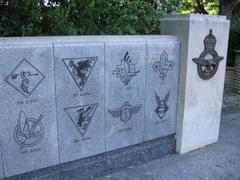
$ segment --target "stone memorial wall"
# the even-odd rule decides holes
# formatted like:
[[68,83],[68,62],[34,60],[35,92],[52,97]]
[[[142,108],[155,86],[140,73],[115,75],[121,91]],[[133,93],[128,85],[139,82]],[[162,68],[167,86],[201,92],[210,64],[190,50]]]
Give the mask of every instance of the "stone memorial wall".
[[6,43],[0,43],[0,93],[1,97],[0,106],[1,117],[0,122],[1,157],[3,163],[0,163],[0,177],[3,177],[2,168],[6,177],[71,161],[111,151],[174,134],[176,130],[180,58],[180,43],[176,36],[154,36],[108,36],[84,37],[73,40],[72,37],[48,38],[23,38],[11,44],[11,39]]

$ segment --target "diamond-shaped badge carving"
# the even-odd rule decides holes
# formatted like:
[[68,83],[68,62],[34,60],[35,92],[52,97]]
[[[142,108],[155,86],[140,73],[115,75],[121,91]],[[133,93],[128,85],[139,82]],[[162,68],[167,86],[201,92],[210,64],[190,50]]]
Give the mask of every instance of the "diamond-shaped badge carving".
[[42,73],[27,60],[25,59],[23,59],[13,70],[6,78],[5,81],[11,86],[24,96],[27,97],[29,97],[32,93],[39,85],[45,77]]

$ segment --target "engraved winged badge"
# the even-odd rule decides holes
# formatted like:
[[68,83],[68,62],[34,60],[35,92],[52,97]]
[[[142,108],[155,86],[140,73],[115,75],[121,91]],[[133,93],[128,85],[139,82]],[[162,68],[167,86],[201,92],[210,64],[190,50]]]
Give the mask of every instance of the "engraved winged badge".
[[168,90],[168,92],[164,99],[161,99],[157,93],[156,92],[155,90],[155,97],[157,105],[157,109],[156,107],[155,111],[160,119],[164,119],[163,118],[165,115],[168,109],[167,103],[168,101],[170,92]]
[[121,121],[126,123],[127,122],[131,119],[132,115],[136,114],[138,112],[142,105],[130,105],[128,101],[126,101],[120,108],[112,109],[108,110],[109,113],[115,118],[120,117],[120,119]]

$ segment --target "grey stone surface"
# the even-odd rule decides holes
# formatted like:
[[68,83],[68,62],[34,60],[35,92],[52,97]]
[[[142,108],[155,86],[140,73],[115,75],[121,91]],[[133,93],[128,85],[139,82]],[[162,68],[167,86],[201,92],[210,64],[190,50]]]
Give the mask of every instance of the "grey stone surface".
[[[178,35],[181,42],[181,60],[180,81],[179,96],[177,132],[176,134],[177,142],[177,152],[182,154],[190,151],[218,141],[219,130],[224,84],[228,44],[229,27],[230,23],[225,16],[212,16],[196,14],[194,15],[179,15],[165,18],[161,22],[161,33]],[[215,53],[225,58],[216,65],[211,64],[211,68],[206,70],[207,73],[205,78],[213,73],[217,70],[216,74],[208,80],[202,79],[203,75],[202,69],[209,66],[200,66],[193,62],[201,56],[207,58],[215,56],[217,55]],[[209,46],[209,42],[205,38],[211,33],[216,38],[216,42],[211,40],[211,46]]]
[[178,97],[179,76],[180,52],[180,43],[176,40],[160,41],[154,40],[156,41],[148,41],[147,44],[146,74],[146,87],[145,110],[145,123],[144,140],[148,140],[172,134],[176,132],[177,107]]
[[100,154],[93,156],[70,162],[43,169],[37,170],[19,175],[6,178],[6,180],[67,180],[87,180],[96,178],[118,170],[125,169],[130,166],[134,166],[157,158],[163,157],[169,154],[175,153],[175,147],[176,141],[173,135],[160,138],[150,141],[131,146]]
[[97,180],[166,180],[164,179],[171,180],[208,180],[206,179],[213,180],[240,180],[240,150],[240,112],[238,108],[238,111],[226,113],[222,117],[221,124],[219,141],[216,143],[194,151],[187,153],[183,155],[171,155],[164,158],[159,159],[137,166],[132,166],[131,168],[108,175],[102,178],[98,178]]
[[101,153],[105,151],[105,129],[104,106],[104,44],[99,42],[97,43],[70,43],[56,44],[54,45],[55,65],[57,108],[58,131],[59,137],[60,161],[61,163],[66,162]]
[[0,143],[0,179],[4,177],[3,163],[2,158],[2,148]]
[[58,153],[57,132],[57,128],[55,113],[55,100],[54,75],[53,50],[51,45],[9,45],[9,46],[0,46],[0,95],[1,93],[0,110],[1,115],[0,124],[0,135],[2,147],[4,168],[6,176],[9,176],[54,165],[59,163]]
[[222,109],[223,111],[227,111],[233,109],[239,109],[240,107],[240,95],[235,92],[231,91],[224,91],[224,95],[223,100]]
[[84,36],[80,35],[81,36],[77,36],[73,35],[75,36],[47,36],[27,37],[0,37],[0,44],[4,45],[13,44],[31,44],[35,43],[39,44],[54,43],[64,43],[62,42],[69,43],[89,42],[118,41],[119,41],[128,40],[126,41],[133,40],[133,41],[140,40],[158,39],[162,38],[167,39],[176,39],[176,36],[170,35],[121,35],[101,35],[91,36],[93,35],[88,36]]
[[145,69],[146,45],[145,41],[125,41],[123,42],[120,41],[116,42],[106,42],[105,47],[105,73],[106,95],[106,149],[107,151],[131,145],[136,144],[143,141],[144,121],[144,111],[145,79]]

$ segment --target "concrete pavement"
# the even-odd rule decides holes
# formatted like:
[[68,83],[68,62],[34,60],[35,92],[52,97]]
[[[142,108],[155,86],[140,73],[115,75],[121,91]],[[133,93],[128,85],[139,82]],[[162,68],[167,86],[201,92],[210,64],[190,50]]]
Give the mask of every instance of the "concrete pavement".
[[176,154],[149,162],[135,167],[130,167],[126,170],[124,170],[96,179],[99,180],[240,180],[240,110],[235,110],[233,111],[229,111],[222,114],[220,133],[219,141],[216,143],[183,155]]

